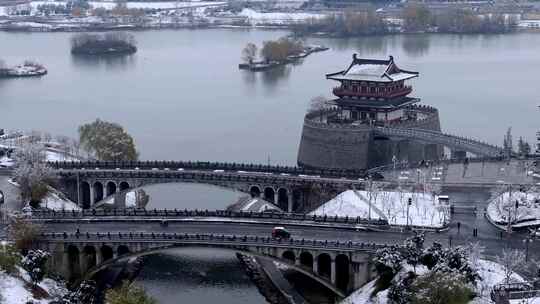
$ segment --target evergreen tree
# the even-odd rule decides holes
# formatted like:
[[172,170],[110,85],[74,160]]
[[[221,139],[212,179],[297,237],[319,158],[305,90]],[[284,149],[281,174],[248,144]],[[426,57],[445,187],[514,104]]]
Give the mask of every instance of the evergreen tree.
[[107,291],[106,296],[106,303],[109,304],[156,304],[157,302],[146,294],[146,292],[141,288],[132,284],[127,283],[123,283],[120,287]]
[[21,263],[22,268],[27,271],[33,284],[37,285],[41,281],[42,281],[46,273],[46,262],[50,255],[49,253],[41,250],[30,250],[22,260]]
[[82,147],[89,152],[94,154],[98,159],[107,161],[130,160],[137,160],[138,156],[133,138],[118,124],[104,121],[98,119],[91,123],[80,126],[78,130]]

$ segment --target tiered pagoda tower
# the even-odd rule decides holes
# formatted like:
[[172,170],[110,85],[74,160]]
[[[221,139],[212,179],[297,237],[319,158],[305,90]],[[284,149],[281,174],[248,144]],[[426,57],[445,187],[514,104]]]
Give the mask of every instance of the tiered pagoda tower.
[[299,165],[308,167],[325,168],[364,169],[391,163],[393,159],[410,162],[439,158],[442,154],[442,148],[436,145],[413,142],[409,140],[382,136],[376,130],[380,127],[415,128],[440,131],[440,124],[437,109],[430,107],[417,105],[421,99],[407,96],[414,90],[406,81],[418,77],[419,73],[399,68],[391,55],[387,60],[361,59],[354,54],[352,63],[344,70],[326,75],[327,79],[338,81],[340,85],[332,90],[336,98],[327,102],[328,108],[308,113],[305,118],[298,158]]

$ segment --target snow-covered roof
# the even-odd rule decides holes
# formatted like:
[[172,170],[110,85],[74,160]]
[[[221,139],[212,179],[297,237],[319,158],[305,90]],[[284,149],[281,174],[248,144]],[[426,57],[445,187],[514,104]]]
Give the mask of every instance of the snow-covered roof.
[[329,79],[338,80],[338,81],[345,80],[370,81],[379,82],[392,82],[405,80],[416,77],[420,74],[417,72],[402,70],[396,65],[392,56],[389,56],[389,60],[368,59],[358,58],[357,54],[353,54],[353,60],[347,69],[339,72],[328,74],[325,76]]

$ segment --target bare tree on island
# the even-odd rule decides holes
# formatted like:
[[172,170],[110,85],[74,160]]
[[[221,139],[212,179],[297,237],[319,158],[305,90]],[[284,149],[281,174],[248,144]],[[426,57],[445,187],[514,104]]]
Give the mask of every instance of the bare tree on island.
[[244,62],[248,62],[250,65],[254,61],[257,55],[258,49],[258,48],[255,44],[251,43],[248,43],[244,48],[242,51],[242,59]]

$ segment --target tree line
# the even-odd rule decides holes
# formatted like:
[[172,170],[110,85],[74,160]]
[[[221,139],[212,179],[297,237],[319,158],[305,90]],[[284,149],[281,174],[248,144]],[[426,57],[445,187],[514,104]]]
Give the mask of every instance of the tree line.
[[132,34],[124,32],[110,32],[103,34],[96,34],[82,33],[75,35],[71,38],[71,43],[72,49],[77,48],[83,47],[89,44],[100,43],[105,43],[110,44],[117,43],[121,43],[133,46],[137,45],[135,39]]
[[263,45],[258,54],[258,47],[252,43],[247,44],[242,51],[242,61],[249,63],[253,63],[257,59],[258,55],[266,62],[273,61],[281,62],[287,60],[289,56],[297,55],[303,52],[305,49],[303,41],[287,37],[283,37],[276,40],[263,41]]
[[334,14],[321,19],[313,18],[305,22],[293,26],[293,33],[297,35],[311,34],[321,32],[338,37],[350,37],[404,32],[409,33],[424,32],[457,33],[463,34],[474,33],[505,33],[512,30],[513,20],[508,20],[501,14],[489,14],[481,15],[467,9],[449,9],[442,12],[434,12],[424,5],[420,4],[411,4],[404,7],[401,16],[402,22],[398,23],[389,21],[373,10],[358,12],[347,12],[343,14]]
[[71,52],[74,54],[86,54],[90,55],[110,53],[116,53],[129,54],[137,51],[136,42],[134,37],[132,34],[124,32],[109,32],[101,35],[84,33],[78,34],[71,38]]

